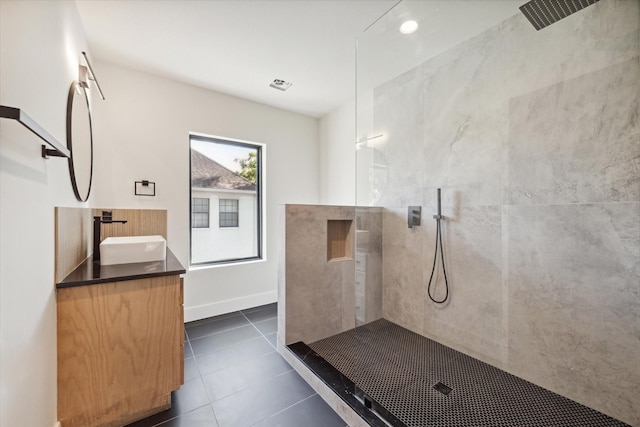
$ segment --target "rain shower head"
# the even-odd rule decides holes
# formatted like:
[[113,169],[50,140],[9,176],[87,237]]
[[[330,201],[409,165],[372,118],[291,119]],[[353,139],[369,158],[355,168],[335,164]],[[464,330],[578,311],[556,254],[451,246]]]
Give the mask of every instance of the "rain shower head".
[[539,30],[556,22],[588,6],[598,2],[600,0],[532,0],[518,8],[538,31]]

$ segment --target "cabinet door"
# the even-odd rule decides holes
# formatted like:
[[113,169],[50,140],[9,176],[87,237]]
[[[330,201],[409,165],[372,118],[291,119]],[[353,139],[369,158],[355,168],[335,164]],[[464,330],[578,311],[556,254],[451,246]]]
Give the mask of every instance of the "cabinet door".
[[170,392],[180,387],[182,375],[184,333],[182,320],[176,318],[181,315],[181,287],[179,275],[59,289],[57,293],[58,341],[58,416],[65,427],[121,425],[170,407]]

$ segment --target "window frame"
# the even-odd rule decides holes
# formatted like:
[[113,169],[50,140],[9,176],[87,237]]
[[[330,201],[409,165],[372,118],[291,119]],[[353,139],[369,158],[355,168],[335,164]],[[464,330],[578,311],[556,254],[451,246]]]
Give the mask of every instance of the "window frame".
[[[264,226],[265,210],[265,199],[264,180],[266,175],[264,161],[266,148],[266,144],[198,133],[194,132],[190,132],[188,141],[189,159],[189,208],[191,213],[193,201],[191,178],[192,174],[191,153],[191,142],[195,140],[200,141],[217,143],[249,148],[256,151],[257,169],[256,176],[256,255],[248,257],[236,258],[230,258],[213,261],[209,261],[193,262],[193,235],[192,218],[189,214],[190,229],[189,238],[189,263],[190,267],[222,266],[228,264],[235,264],[245,262],[262,261],[266,260],[265,251],[265,246],[266,234]],[[239,201],[238,203],[238,224],[239,222]],[[211,217],[209,218],[209,224],[211,229]],[[222,229],[228,229],[232,227],[222,227]],[[211,205],[209,208],[211,214]]]
[[[220,198],[218,201],[218,215],[219,213],[218,222],[218,228],[239,228],[240,224],[239,223],[239,199],[224,199]],[[231,217],[233,225],[222,225],[223,221],[223,214],[236,214]],[[231,211],[225,210],[224,212],[222,209],[224,201],[224,207],[234,207],[235,209]],[[225,216],[224,220],[225,222],[230,219]],[[236,202],[234,203],[227,203],[229,202]]]
[[[195,197],[191,197],[191,228],[202,229],[206,229],[210,228],[211,224],[211,211],[210,207],[211,203],[211,198]],[[206,226],[194,226],[194,214],[203,214],[206,213]],[[200,211],[194,211],[194,202],[196,199],[201,200],[207,200],[206,207],[207,207],[206,211],[198,212]]]

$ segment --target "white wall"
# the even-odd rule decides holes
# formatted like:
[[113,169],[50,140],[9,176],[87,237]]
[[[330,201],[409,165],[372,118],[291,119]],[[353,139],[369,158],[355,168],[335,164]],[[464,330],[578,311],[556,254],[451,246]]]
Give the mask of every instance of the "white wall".
[[[188,272],[185,281],[185,321],[193,320],[276,300],[278,243],[277,205],[285,203],[317,203],[319,198],[318,161],[318,119],[308,117],[103,62],[96,61],[94,68],[108,100],[95,104],[94,117],[96,167],[95,176],[95,205],[102,207],[137,208],[160,208],[168,210],[168,245],[186,268],[189,260],[189,131],[265,144],[264,157],[266,178],[264,184],[266,211],[266,261],[262,262],[195,269]],[[156,197],[137,197],[133,195],[134,180],[148,179],[156,182]]]
[[355,142],[356,138],[355,125],[355,102],[352,101],[326,115],[320,119],[320,130],[319,134],[320,144],[319,150],[320,182],[320,200],[322,204],[333,205],[353,205],[355,201]]
[[[56,314],[54,284],[54,206],[78,206],[72,192],[66,160],[55,158],[45,160],[40,157],[41,140],[16,122],[0,118],[0,425],[8,427],[19,426],[53,426],[56,421]],[[28,1],[0,1],[0,104],[21,108],[64,145],[66,136],[65,123],[67,94],[71,82],[77,78],[79,54],[88,47],[74,2]]]

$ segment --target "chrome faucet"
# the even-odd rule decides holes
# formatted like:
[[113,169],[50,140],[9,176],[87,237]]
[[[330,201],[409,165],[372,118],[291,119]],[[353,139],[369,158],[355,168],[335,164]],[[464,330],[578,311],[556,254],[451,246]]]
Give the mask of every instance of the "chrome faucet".
[[93,263],[99,265],[100,261],[100,253],[101,231],[101,224],[105,224],[120,223],[125,224],[128,222],[125,220],[112,220],[112,211],[102,211],[102,216],[93,216]]

